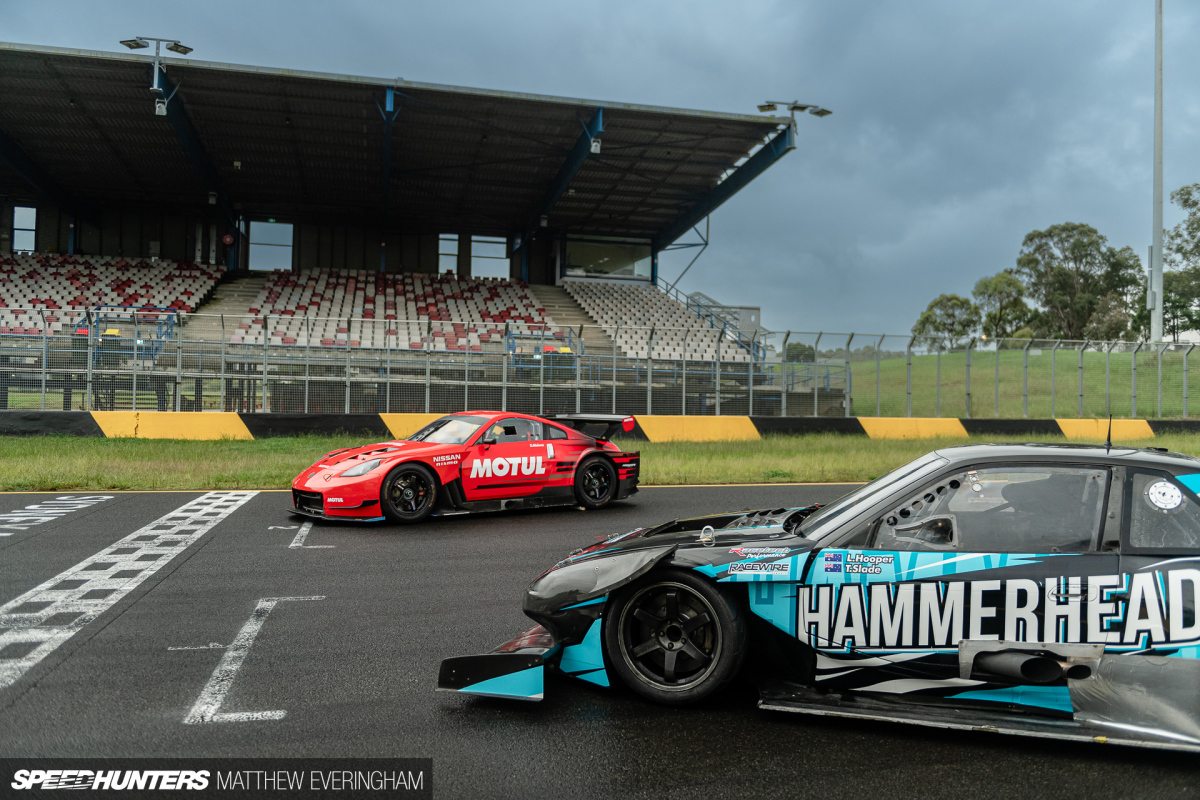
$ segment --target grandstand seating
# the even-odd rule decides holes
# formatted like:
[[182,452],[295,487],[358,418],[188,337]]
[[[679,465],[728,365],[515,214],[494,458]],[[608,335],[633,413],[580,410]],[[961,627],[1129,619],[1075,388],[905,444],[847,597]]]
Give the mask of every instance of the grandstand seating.
[[452,274],[411,274],[321,270],[301,273],[278,271],[266,284],[230,339],[231,343],[262,344],[265,336],[274,345],[307,344],[335,347],[385,347],[463,352],[501,349],[506,323],[514,334],[531,334],[554,324],[522,281],[457,277]]
[[[681,359],[687,359],[750,362],[750,352],[734,338],[722,335],[722,331],[712,327],[684,305],[651,286],[632,286],[610,283],[567,281],[563,285],[568,293],[613,338],[615,345],[628,356],[640,358]],[[654,327],[653,348],[648,348],[650,330]]]
[[77,312],[103,305],[172,308],[190,312],[210,295],[221,274],[220,268],[162,259],[153,261],[120,257],[14,253],[0,258],[0,334],[43,334],[43,317],[46,332],[54,334],[73,327]]

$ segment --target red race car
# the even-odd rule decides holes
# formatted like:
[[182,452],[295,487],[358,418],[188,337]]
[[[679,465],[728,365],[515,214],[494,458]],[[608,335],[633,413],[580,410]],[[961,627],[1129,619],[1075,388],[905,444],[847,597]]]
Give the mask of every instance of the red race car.
[[[292,489],[294,511],[308,516],[364,521],[417,522],[431,516],[511,509],[577,505],[591,510],[637,493],[640,453],[623,451],[608,439],[618,430],[633,431],[634,418],[616,415],[564,414],[549,418],[507,412],[475,411],[447,415],[435,420],[405,440],[391,441],[328,453],[294,479]],[[603,433],[585,433],[589,426],[604,426]]]

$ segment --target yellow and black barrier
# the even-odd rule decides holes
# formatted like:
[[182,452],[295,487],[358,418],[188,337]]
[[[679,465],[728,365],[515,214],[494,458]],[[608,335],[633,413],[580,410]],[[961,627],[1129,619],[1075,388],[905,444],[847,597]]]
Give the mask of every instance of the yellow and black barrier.
[[[383,414],[331,414],[124,411],[0,411],[0,436],[68,435],[121,438],[218,440],[223,439],[258,439],[282,436],[345,434],[375,441],[407,437],[441,414],[407,413]],[[1011,435],[1035,438],[1061,435],[1073,440],[1105,440],[1108,419],[1015,419],[780,417],[635,415],[636,425],[624,438],[654,442],[754,440],[772,434],[834,433],[884,439],[966,438],[970,436]],[[1161,420],[1113,419],[1111,428],[1114,440],[1148,439],[1162,433],[1200,433],[1200,420]]]

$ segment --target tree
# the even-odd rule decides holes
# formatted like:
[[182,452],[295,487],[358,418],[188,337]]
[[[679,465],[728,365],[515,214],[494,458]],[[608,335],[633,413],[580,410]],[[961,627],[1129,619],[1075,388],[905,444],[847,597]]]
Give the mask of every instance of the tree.
[[1168,265],[1175,268],[1200,267],[1200,183],[1182,187],[1171,194],[1171,200],[1187,213],[1186,219],[1173,229],[1166,231],[1165,260]]
[[977,282],[972,292],[981,316],[982,331],[987,337],[1000,338],[1011,336],[1012,331],[1022,328],[1030,317],[1030,310],[1024,300],[1025,287],[1011,270],[1005,270],[993,276],[982,278]]
[[1164,333],[1172,335],[1173,341],[1178,342],[1180,333],[1200,327],[1200,265],[1179,270],[1163,272],[1163,311]]
[[801,342],[792,342],[787,345],[785,359],[789,363],[814,363],[816,359],[816,353],[813,345]]
[[911,330],[914,335],[939,339],[950,349],[956,349],[962,339],[969,337],[980,325],[980,313],[978,308],[967,299],[955,294],[942,294],[928,305]]
[[1110,294],[1129,305],[1138,290],[1142,274],[1140,261],[1130,248],[1116,249],[1108,246],[1106,238],[1091,226],[1078,223],[1062,223],[1041,231],[1033,231],[1025,237],[1017,262],[1016,274],[1024,281],[1029,296],[1041,305],[1042,311],[1037,322],[1045,335],[1067,339],[1081,339],[1102,298]]
[[1127,310],[1125,301],[1114,294],[1109,293],[1098,301],[1096,310],[1093,314],[1084,332],[1085,338],[1095,341],[1112,341],[1124,338],[1129,332],[1131,317]]

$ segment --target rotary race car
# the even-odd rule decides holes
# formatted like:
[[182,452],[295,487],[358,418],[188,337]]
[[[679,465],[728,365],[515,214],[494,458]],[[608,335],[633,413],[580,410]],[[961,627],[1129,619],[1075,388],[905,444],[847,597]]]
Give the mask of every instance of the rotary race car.
[[608,538],[559,562],[529,585],[523,609],[539,625],[489,654],[444,660],[437,688],[468,694],[540,700],[545,666],[603,687],[617,679],[649,700],[674,705],[702,701],[746,667],[765,709],[1186,750],[1200,750],[1200,459],[1160,450],[1061,445],[974,445],[935,451],[823,507],[763,510],[674,521]]
[[[614,415],[565,414],[546,418],[508,412],[478,411],[447,415],[432,422],[405,440],[385,442],[328,453],[292,481],[293,511],[313,517],[366,521],[418,522],[431,515],[438,516],[505,509],[576,505],[592,510],[633,495],[638,489],[640,453],[623,451],[608,439],[618,430],[632,431],[635,419]],[[587,434],[588,426],[604,425],[603,433]]]

